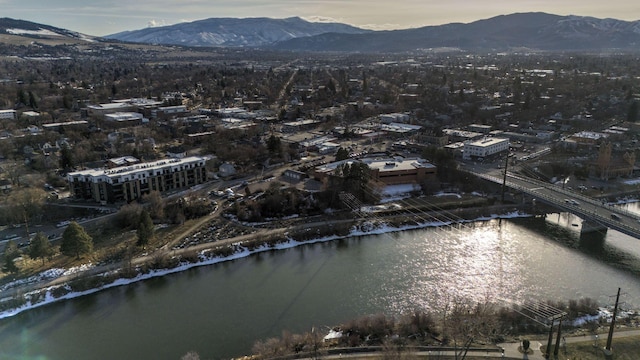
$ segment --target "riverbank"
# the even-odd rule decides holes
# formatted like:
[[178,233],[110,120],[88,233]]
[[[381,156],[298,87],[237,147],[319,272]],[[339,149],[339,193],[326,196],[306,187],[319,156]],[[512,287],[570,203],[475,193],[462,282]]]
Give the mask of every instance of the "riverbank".
[[[594,298],[600,304],[609,304],[613,300],[606,295],[615,294],[614,286],[622,286],[632,299],[638,299],[638,271],[626,274],[606,259],[594,258],[589,249],[580,248],[577,230],[557,219],[575,219],[566,213],[545,218],[524,218],[478,222],[464,225],[406,231],[387,235],[365,236],[308,245],[286,250],[265,252],[242,259],[213,265],[110,289],[76,299],[56,303],[1,320],[4,341],[0,345],[9,358],[40,355],[53,359],[90,358],[93,353],[104,359],[136,357],[142,359],[178,359],[189,351],[198,351],[203,359],[236,357],[250,352],[256,340],[281,336],[284,329],[297,332],[324,330],[329,326],[367,315],[386,314],[400,317],[418,307],[441,314],[450,302],[459,299],[472,303],[501,302],[504,296],[517,303],[527,300]],[[632,247],[635,241],[615,232],[608,232],[602,251],[607,254],[612,251],[607,248],[621,241]],[[558,264],[563,280],[541,284],[551,270],[548,264]],[[106,337],[119,343],[118,350],[103,342]],[[640,260],[640,252],[635,249],[625,254]],[[341,212],[333,218],[344,217]]]
[[[349,237],[380,234],[432,227],[446,226],[455,223],[465,223],[502,218],[531,217],[531,214],[519,211],[514,205],[493,207],[494,212],[488,213],[491,208],[471,209],[461,209],[455,213],[456,218],[443,218],[437,221],[416,221],[405,215],[394,215],[385,220],[380,219],[359,221],[349,220],[327,222],[305,223],[303,219],[294,227],[265,230],[261,232],[193,246],[188,248],[168,251],[163,255],[157,254],[135,259],[128,263],[113,264],[105,266],[88,265],[75,269],[52,269],[30,281],[39,281],[39,286],[33,286],[28,290],[24,290],[28,283],[8,283],[3,288],[0,303],[0,319],[13,316],[28,310],[54,303],[95,293],[103,290],[180,272],[196,267],[206,266],[247,257],[262,252],[286,249],[309,244],[332,241]],[[460,215],[476,215],[464,217]]]

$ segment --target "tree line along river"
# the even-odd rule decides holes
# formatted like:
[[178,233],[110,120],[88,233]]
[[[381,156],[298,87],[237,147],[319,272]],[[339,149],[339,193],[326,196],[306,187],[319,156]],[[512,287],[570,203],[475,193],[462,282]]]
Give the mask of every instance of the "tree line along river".
[[[178,359],[189,351],[197,351],[203,359],[221,359],[249,354],[254,341],[282,335],[282,331],[305,332],[314,327],[323,329],[360,316],[379,313],[398,314],[418,308],[438,312],[452,300],[491,301],[503,304],[531,299],[565,300],[590,297],[609,305],[618,287],[623,287],[625,307],[640,308],[640,241],[609,229],[604,239],[580,241],[578,217],[562,213],[540,218],[525,218],[479,221],[461,226],[430,228],[378,235],[362,236],[256,254],[245,258],[193,269],[180,273],[152,279],[37,308],[0,321],[0,359]],[[638,211],[637,204],[628,204],[629,211]]]

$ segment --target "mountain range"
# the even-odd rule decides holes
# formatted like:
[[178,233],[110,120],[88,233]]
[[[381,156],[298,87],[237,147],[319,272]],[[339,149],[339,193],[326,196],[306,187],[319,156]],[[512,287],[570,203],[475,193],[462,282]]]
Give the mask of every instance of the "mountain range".
[[322,34],[329,33],[356,34],[371,32],[370,31],[339,23],[315,23],[306,21],[298,17],[291,17],[283,19],[261,18],[214,18],[160,27],[151,27],[139,30],[122,32],[106,36],[106,38],[130,42],[172,45],[199,46],[252,47],[267,47],[290,39],[311,37]]
[[392,52],[407,52],[441,48],[468,51],[510,51],[517,50],[568,51],[640,51],[640,21],[627,21],[578,16],[562,16],[544,13],[515,13],[467,23],[455,23],[402,30],[382,31],[373,31],[338,23],[319,23],[309,22],[297,17],[282,19],[260,18],[214,18],[160,27],[155,27],[117,33],[100,38],[46,25],[6,18],[0,19],[0,34],[40,39],[68,39],[85,42],[114,41],[150,44],[208,47],[230,47],[255,48],[290,51],[351,52],[369,53]]
[[306,38],[298,38],[275,44],[274,48],[284,50],[372,52],[400,52],[439,48],[452,48],[469,51],[488,50],[506,50],[523,49],[556,51],[563,50],[592,51],[611,50],[615,49],[636,51],[640,50],[640,21],[631,22],[612,19],[600,19],[591,17],[569,16],[561,16],[543,13],[516,13],[473,22],[467,24],[455,23],[438,26],[430,26],[413,29],[389,31],[380,31],[362,34],[350,34],[328,33]]

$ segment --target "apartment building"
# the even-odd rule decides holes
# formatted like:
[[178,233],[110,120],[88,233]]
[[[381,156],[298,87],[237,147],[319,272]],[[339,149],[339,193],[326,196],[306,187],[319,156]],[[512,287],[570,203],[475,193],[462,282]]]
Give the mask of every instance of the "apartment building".
[[72,172],[67,175],[71,196],[80,199],[91,200],[102,203],[131,202],[152,191],[164,192],[188,188],[192,186],[204,183],[207,179],[205,164],[208,158],[192,156],[179,159],[165,159],[156,161],[106,169],[94,169]]

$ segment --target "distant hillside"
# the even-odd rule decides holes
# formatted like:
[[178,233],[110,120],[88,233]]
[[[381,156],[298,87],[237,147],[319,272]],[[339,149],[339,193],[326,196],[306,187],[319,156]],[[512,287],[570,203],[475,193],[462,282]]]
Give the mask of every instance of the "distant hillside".
[[191,46],[217,46],[240,47],[253,47],[268,46],[280,42],[296,38],[313,36],[326,33],[346,33],[353,34],[370,32],[349,25],[334,23],[315,23],[306,21],[298,17],[292,17],[284,19],[258,18],[213,18],[186,23],[182,23],[169,26],[147,28],[139,30],[123,32],[106,36],[106,38],[130,42],[157,44],[165,44]]
[[457,23],[404,30],[371,32],[364,34],[339,34],[333,33],[304,38],[297,38],[275,44],[274,48],[282,50],[299,51],[377,52],[399,52],[438,48],[455,48],[463,50],[503,50],[524,49],[557,51],[568,50],[596,51],[614,49],[640,51],[640,21],[630,22],[612,19],[599,19],[590,17],[570,16],[561,16],[542,13],[520,13],[500,16],[465,24]]
[[7,18],[0,18],[0,44],[9,45],[37,43],[47,45],[72,44],[84,44],[113,40],[123,46],[127,43],[211,47],[245,47],[292,51],[347,52],[375,53],[386,52],[406,52],[429,49],[457,49],[465,51],[521,51],[525,50],[558,51],[640,51],[640,21],[626,21],[576,16],[561,16],[543,13],[518,13],[499,16],[466,24],[456,23],[412,29],[389,31],[370,31],[343,24],[333,23],[312,23],[297,17],[282,19],[258,18],[213,18],[169,26],[149,28],[110,35],[105,38],[94,37],[47,25]]
[[40,40],[67,41],[75,41],[92,42],[99,41],[100,38],[83,34],[76,32],[51,26],[28,21],[9,18],[0,18],[0,33],[21,37],[31,38]]

